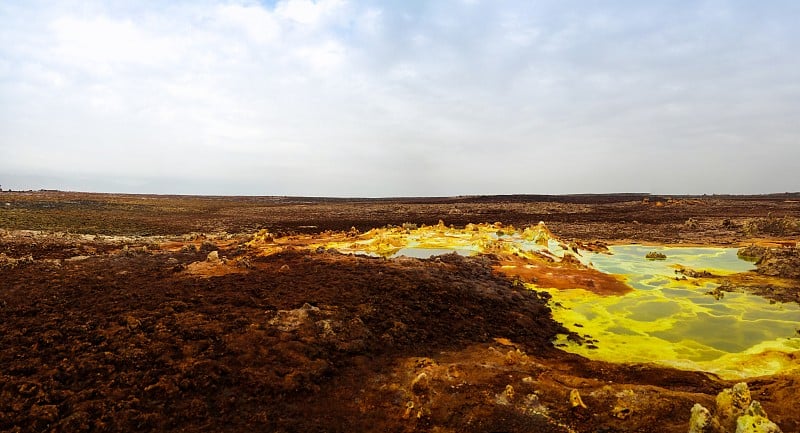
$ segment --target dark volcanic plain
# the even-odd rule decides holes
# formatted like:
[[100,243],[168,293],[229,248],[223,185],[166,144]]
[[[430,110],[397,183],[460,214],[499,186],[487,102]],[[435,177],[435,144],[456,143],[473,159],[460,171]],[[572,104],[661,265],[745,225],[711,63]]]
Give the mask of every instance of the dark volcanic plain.
[[[800,195],[667,197],[642,194],[375,199],[157,196],[37,191],[0,193],[0,431],[206,431],[349,432],[353,431],[530,432],[685,432],[694,402],[713,408],[716,394],[734,383],[706,374],[637,364],[621,365],[593,361],[555,349],[550,340],[564,329],[550,317],[546,294],[531,291],[492,271],[492,258],[449,255],[425,260],[369,258],[297,248],[262,256],[246,244],[258,230],[266,229],[275,236],[318,236],[327,231],[366,230],[387,225],[498,222],[522,227],[543,221],[559,239],[581,242],[687,244],[778,248],[785,259],[761,270],[795,282]],[[747,379],[752,394],[784,432],[800,432],[800,378],[796,374]],[[235,272],[190,272],[216,251]],[[800,284],[788,285],[779,293],[762,293],[778,302],[797,302]],[[586,407],[570,404],[570,394],[578,392]]]

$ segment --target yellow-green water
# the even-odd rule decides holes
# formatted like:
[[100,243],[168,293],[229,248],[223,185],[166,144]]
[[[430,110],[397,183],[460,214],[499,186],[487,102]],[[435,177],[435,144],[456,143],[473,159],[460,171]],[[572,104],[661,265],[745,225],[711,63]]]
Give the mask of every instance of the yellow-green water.
[[[759,296],[740,293],[726,293],[720,300],[707,293],[717,287],[725,276],[753,269],[753,264],[739,259],[734,248],[617,246],[610,247],[610,254],[578,251],[556,239],[542,223],[521,230],[498,224],[469,225],[462,230],[440,224],[435,226],[375,229],[355,237],[342,235],[309,247],[334,248],[344,252],[390,257],[404,256],[426,258],[432,255],[454,252],[464,255],[488,253],[506,260],[512,256],[511,267],[528,260],[546,274],[548,266],[540,257],[551,257],[556,268],[565,255],[574,253],[583,264],[606,273],[624,276],[634,290],[623,295],[601,295],[581,289],[555,289],[531,285],[531,289],[548,291],[552,296],[551,304],[554,318],[587,340],[582,344],[568,340],[566,335],[560,336],[555,343],[564,349],[593,359],[614,362],[645,362],[716,373],[725,378],[751,377],[800,369],[800,306],[795,303],[772,303]],[[679,268],[710,272],[718,277],[680,279]],[[649,251],[659,251],[666,255],[666,260],[646,260]]]
[[[763,375],[800,367],[794,357],[800,354],[800,306],[793,303],[773,303],[758,296],[739,293],[727,293],[719,300],[708,294],[717,284],[699,279],[676,280],[675,268],[682,267],[708,271],[716,275],[725,275],[750,270],[754,265],[737,258],[735,249],[711,248],[657,248],[638,246],[612,246],[610,254],[584,254],[584,260],[603,272],[625,275],[634,291],[621,296],[600,296],[584,290],[550,290],[554,317],[569,329],[593,341],[579,345],[561,336],[556,343],[566,350],[594,359],[616,362],[650,362],[682,368],[697,369],[716,373],[729,378]],[[654,249],[667,255],[667,260],[645,260],[645,255]]]

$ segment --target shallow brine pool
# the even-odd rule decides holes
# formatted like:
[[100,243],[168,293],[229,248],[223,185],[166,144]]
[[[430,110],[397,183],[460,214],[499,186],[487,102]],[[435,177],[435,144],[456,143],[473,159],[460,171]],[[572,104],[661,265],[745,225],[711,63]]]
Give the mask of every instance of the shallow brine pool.
[[[577,244],[568,245],[554,237],[542,223],[520,230],[498,224],[469,225],[463,229],[448,227],[441,223],[435,226],[374,229],[355,238],[337,239],[320,246],[347,252],[387,257],[413,257],[422,258],[455,252],[466,256],[491,252],[499,261],[498,270],[512,277],[523,278],[531,289],[549,291],[554,318],[581,338],[559,336],[555,343],[564,350],[580,354],[592,359],[614,362],[651,362],[680,368],[712,372],[726,378],[742,378],[800,369],[800,307],[795,303],[773,303],[759,296],[742,293],[723,293],[722,297],[709,294],[729,276],[755,269],[752,263],[739,259],[735,248],[687,247],[659,247],[635,245],[610,246],[607,252],[587,252]],[[644,257],[653,250],[666,255],[665,260],[649,260]],[[612,278],[602,274],[612,274],[624,279],[627,286]],[[696,272],[688,277],[678,271],[684,268]]]
[[[794,352],[800,351],[800,306],[793,303],[773,303],[758,296],[740,293],[725,293],[721,300],[707,294],[719,285],[702,279],[684,279],[676,270],[683,267],[722,276],[750,270],[754,265],[738,258],[734,248],[658,248],[630,245],[609,247],[611,254],[584,254],[584,259],[602,272],[626,275],[628,284],[636,290],[621,296],[600,296],[585,290],[547,290],[553,297],[552,304],[554,317],[572,331],[584,336],[586,340],[582,345],[561,336],[556,344],[569,351],[595,359],[616,362],[654,362],[671,366],[709,371],[731,378],[770,374],[799,367]],[[666,254],[666,260],[648,260],[643,257],[653,250]]]

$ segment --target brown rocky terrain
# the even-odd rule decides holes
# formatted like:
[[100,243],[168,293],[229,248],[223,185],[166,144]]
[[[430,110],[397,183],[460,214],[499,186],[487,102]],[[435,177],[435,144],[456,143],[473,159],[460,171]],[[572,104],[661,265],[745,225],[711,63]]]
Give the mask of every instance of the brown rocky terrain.
[[[514,280],[493,271],[492,257],[465,258],[452,254],[425,260],[370,258],[293,247],[265,256],[246,244],[263,227],[276,234],[315,236],[329,230],[365,229],[407,222],[433,224],[442,219],[455,225],[495,221],[522,226],[544,221],[558,237],[586,244],[597,241],[744,246],[756,245],[760,263],[752,282],[731,281],[731,291],[763,286],[765,294],[776,290],[759,277],[782,278],[780,301],[797,301],[796,250],[800,204],[796,195],[740,197],[568,196],[531,196],[361,200],[246,197],[140,196],[53,192],[0,193],[0,431],[214,431],[665,432],[687,432],[693,405],[713,408],[716,395],[735,384],[709,374],[637,364],[614,364],[592,361],[556,349],[550,340],[564,329],[550,317],[546,294],[525,289]],[[796,400],[800,387],[798,376],[786,375],[748,379],[749,391],[782,432],[800,432]]]

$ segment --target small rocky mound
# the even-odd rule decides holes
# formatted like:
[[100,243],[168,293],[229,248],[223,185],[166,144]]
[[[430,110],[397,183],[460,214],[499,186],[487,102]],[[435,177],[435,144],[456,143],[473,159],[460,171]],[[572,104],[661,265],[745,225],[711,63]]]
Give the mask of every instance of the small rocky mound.
[[650,251],[645,257],[646,259],[651,260],[664,260],[668,257],[664,254],[656,251]]
[[753,401],[747,384],[742,382],[720,392],[716,399],[716,409],[713,414],[706,408],[699,404],[695,404],[691,410],[689,433],[782,433],[781,429],[774,423],[768,419],[767,415],[758,401]]
[[681,268],[675,270],[675,274],[680,274],[687,277],[694,278],[712,278],[716,276],[712,273],[706,270],[696,270],[688,268]]
[[753,262],[757,262],[763,257],[768,248],[754,245],[749,246],[740,248],[737,252],[737,256],[741,259]]
[[548,228],[542,220],[535,226],[531,226],[525,229],[522,234],[523,239],[530,241],[542,246],[547,246],[550,239],[555,239],[555,237],[551,231]]

